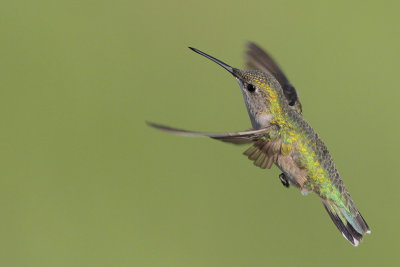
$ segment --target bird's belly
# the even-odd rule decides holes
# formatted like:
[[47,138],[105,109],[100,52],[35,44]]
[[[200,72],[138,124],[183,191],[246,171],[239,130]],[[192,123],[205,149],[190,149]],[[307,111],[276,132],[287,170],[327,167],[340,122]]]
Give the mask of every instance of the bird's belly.
[[307,181],[307,170],[299,168],[295,161],[293,159],[290,155],[286,156],[279,156],[277,161],[276,164],[278,167],[285,175],[288,179],[291,184],[301,189],[302,194],[306,194],[310,192],[305,188],[305,184]]

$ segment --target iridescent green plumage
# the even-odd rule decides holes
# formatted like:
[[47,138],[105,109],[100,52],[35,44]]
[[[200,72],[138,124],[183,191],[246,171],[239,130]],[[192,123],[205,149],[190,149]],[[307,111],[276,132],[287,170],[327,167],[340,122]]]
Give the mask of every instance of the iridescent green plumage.
[[247,83],[251,83],[262,91],[267,104],[267,108],[264,114],[272,116],[268,124],[277,126],[269,131],[268,135],[263,144],[257,143],[253,146],[260,148],[256,152],[247,150],[245,153],[258,167],[259,158],[264,157],[263,152],[263,145],[269,142],[279,143],[281,147],[279,154],[274,162],[281,169],[292,184],[299,188],[304,193],[313,192],[319,195],[332,219],[344,235],[353,245],[357,245],[364,234],[369,232],[368,226],[355,206],[349,194],[342,181],[332,158],[323,142],[314,130],[304,119],[301,114],[294,109],[289,107],[280,85],[275,80],[264,73],[257,71],[247,71],[237,75]]

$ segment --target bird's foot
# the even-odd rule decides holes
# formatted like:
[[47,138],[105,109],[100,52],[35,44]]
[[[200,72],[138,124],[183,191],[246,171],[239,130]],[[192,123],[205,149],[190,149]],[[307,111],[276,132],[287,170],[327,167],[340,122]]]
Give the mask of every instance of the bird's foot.
[[279,176],[279,178],[283,185],[287,188],[289,188],[289,184],[290,185],[288,180],[284,173],[281,173]]

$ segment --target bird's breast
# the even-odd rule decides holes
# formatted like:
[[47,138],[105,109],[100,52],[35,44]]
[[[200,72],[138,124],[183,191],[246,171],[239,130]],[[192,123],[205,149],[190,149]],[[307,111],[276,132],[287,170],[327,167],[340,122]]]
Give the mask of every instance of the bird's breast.
[[263,113],[265,114],[259,114],[255,116],[255,121],[258,127],[256,128],[264,128],[270,126],[270,122],[274,117],[275,116],[271,114],[267,114]]

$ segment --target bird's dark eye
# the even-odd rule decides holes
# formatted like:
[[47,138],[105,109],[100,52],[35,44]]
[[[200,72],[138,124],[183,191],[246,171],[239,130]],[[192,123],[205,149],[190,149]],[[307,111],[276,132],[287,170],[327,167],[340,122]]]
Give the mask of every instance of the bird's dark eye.
[[249,92],[253,92],[257,89],[251,84],[247,84],[247,89]]

